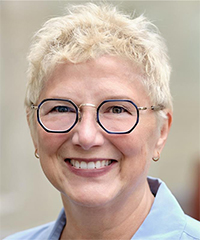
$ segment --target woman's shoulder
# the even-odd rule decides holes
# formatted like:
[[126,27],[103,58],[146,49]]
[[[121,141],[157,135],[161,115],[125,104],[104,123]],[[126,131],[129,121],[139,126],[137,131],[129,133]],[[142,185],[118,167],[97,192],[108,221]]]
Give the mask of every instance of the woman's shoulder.
[[182,235],[181,240],[188,239],[186,240],[192,239],[196,239],[200,240],[200,222],[189,216],[185,215],[186,217],[186,224]]
[[44,236],[46,236],[51,230],[54,225],[55,222],[52,222],[42,225],[26,230],[16,233],[5,238],[2,240],[28,240],[26,239],[33,240],[44,240]]

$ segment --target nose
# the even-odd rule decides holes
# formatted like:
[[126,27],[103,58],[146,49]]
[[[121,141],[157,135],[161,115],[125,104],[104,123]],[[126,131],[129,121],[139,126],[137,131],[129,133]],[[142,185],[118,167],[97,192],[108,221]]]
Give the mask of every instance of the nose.
[[104,137],[102,131],[99,126],[95,119],[95,108],[91,109],[87,108],[86,110],[86,107],[82,113],[81,111],[81,115],[79,123],[76,126],[73,131],[72,142],[74,145],[79,146],[83,149],[86,150],[88,150],[94,147],[98,147],[103,145],[104,141]]

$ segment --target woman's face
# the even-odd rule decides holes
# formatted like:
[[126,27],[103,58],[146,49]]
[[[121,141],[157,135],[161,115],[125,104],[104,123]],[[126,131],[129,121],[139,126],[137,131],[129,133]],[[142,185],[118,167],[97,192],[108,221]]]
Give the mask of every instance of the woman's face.
[[[33,142],[37,148],[43,170],[49,180],[62,194],[65,198],[82,205],[87,206],[101,206],[130,195],[136,193],[138,194],[142,192],[146,183],[146,177],[152,157],[156,157],[163,147],[169,130],[166,122],[164,130],[159,128],[157,124],[155,113],[149,110],[140,112],[140,121],[134,130],[130,134],[115,135],[106,133],[96,122],[96,112],[93,107],[85,106],[83,110],[82,120],[68,133],[47,133],[38,123],[36,127],[36,137]],[[44,99],[49,98],[58,98],[69,99],[78,105],[88,103],[98,106],[103,101],[107,99],[129,99],[136,103],[137,106],[151,106],[151,103],[140,81],[141,75],[140,70],[129,61],[117,57],[105,56],[95,60],[91,60],[85,63],[75,64],[64,64],[58,66],[51,77],[46,84],[39,98],[38,103]],[[71,165],[77,160],[83,168],[87,163],[92,169],[83,169]],[[94,168],[96,164],[102,166],[98,169]]]

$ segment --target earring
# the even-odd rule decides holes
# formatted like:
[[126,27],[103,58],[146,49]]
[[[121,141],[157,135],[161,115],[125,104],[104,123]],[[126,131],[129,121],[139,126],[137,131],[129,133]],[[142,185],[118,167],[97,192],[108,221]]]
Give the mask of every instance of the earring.
[[156,162],[160,159],[160,155],[159,152],[157,152],[158,156],[159,157],[153,157],[152,160]]
[[35,157],[39,159],[39,156],[37,152],[37,150],[36,148],[34,153]]

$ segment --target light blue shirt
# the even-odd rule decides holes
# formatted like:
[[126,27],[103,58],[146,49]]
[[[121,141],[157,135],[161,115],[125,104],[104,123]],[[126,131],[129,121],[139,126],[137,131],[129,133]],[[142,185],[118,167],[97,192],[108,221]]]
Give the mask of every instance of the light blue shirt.
[[[154,202],[150,211],[143,223],[131,239],[132,240],[193,240],[200,240],[200,222],[195,220],[188,216],[184,214],[180,206],[170,191],[165,184],[165,183],[158,179],[148,178],[149,185],[151,190],[155,197]],[[66,223],[66,219],[64,209],[62,209],[56,221],[28,230],[17,233],[6,238],[3,240],[59,240],[61,234],[64,227]]]

